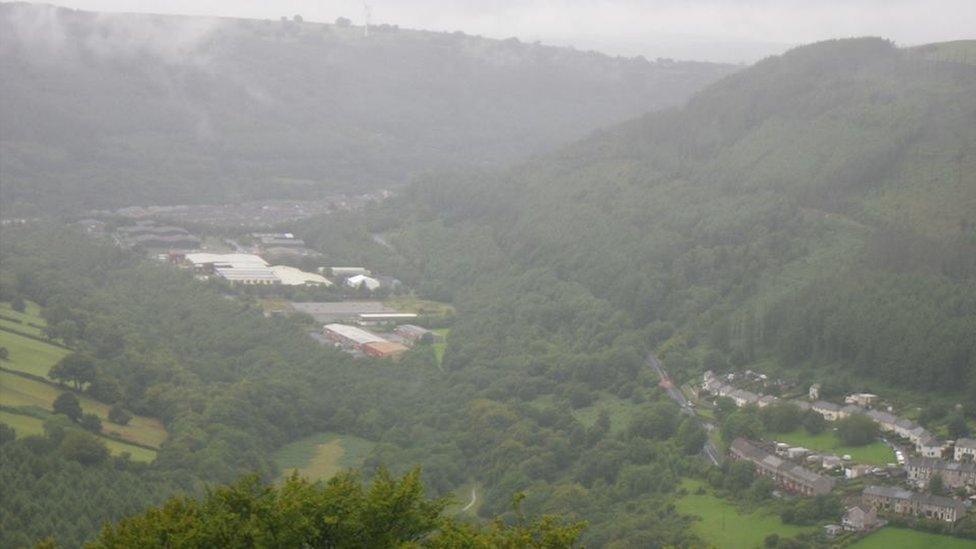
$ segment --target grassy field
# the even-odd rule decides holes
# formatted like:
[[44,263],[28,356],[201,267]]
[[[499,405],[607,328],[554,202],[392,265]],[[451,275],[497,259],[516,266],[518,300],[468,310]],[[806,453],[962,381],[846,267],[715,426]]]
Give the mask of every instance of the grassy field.
[[778,434],[772,437],[777,441],[804,447],[815,451],[828,452],[841,456],[849,454],[855,462],[874,465],[882,465],[895,462],[894,452],[882,442],[878,441],[868,445],[859,447],[844,446],[833,431],[829,429],[818,435],[812,435],[802,428],[790,433]]
[[775,533],[782,537],[792,537],[800,533],[814,531],[817,527],[801,527],[784,524],[778,516],[768,511],[758,510],[751,513],[742,513],[730,502],[707,493],[703,495],[697,495],[693,492],[704,483],[696,480],[686,479],[681,484],[689,493],[678,500],[676,506],[680,513],[700,517],[700,521],[695,522],[692,529],[697,535],[710,544],[723,549],[751,549],[761,547],[766,536]]
[[447,303],[420,299],[413,296],[400,296],[388,299],[382,303],[386,306],[404,312],[436,316],[440,316],[454,313],[454,307]]
[[0,366],[7,369],[19,371],[46,378],[51,367],[70,352],[66,349],[8,332],[0,330],[0,346],[7,347],[9,354],[9,359],[0,362]]
[[434,351],[437,359],[438,365],[442,364],[444,354],[446,350],[447,346],[446,340],[450,332],[450,328],[442,328],[433,330],[434,333],[439,335],[443,341],[433,344]]
[[[0,410],[0,421],[14,428],[18,437],[30,435],[44,435],[43,421],[35,417]],[[127,451],[131,456],[133,461],[149,462],[155,460],[156,452],[148,449],[101,437],[112,454],[117,455]]]
[[851,549],[914,549],[918,548],[935,549],[971,549],[976,547],[976,541],[959,539],[943,535],[934,534],[901,528],[885,527],[851,545]]
[[279,298],[261,298],[259,302],[264,312],[269,314],[288,313],[292,312],[294,310],[290,302],[287,300]]
[[601,409],[606,409],[610,417],[611,433],[618,433],[627,427],[633,414],[640,406],[629,399],[623,399],[608,393],[600,396],[592,405],[574,410],[572,415],[586,427],[590,427],[596,422]]
[[372,448],[374,443],[358,437],[331,433],[319,433],[294,442],[279,449],[273,456],[284,477],[296,469],[301,476],[313,480],[327,480],[343,469],[359,467]]
[[[107,418],[110,406],[79,394],[81,406],[84,412],[97,414],[102,420],[104,432],[135,443],[157,448],[165,440],[167,433],[162,423],[155,419],[135,415],[128,425],[122,426],[109,422]],[[43,410],[51,410],[52,403],[63,390],[55,386],[7,372],[0,372],[0,404],[10,407],[32,407]]]
[[42,327],[46,326],[46,321],[40,315],[40,306],[34,302],[26,301],[25,303],[26,307],[24,312],[20,312],[13,310],[8,302],[0,302],[0,315],[17,319],[23,323],[30,323],[38,325]]

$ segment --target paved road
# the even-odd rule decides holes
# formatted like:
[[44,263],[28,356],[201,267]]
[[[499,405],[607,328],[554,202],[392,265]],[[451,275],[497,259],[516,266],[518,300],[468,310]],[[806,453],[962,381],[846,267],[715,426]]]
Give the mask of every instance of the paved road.
[[[665,389],[669,396],[679,404],[682,413],[696,418],[702,426],[708,433],[715,429],[714,425],[704,421],[695,413],[694,409],[681,391],[674,383],[663,368],[658,358],[652,354],[648,354],[647,363],[653,368],[660,378],[661,384]],[[715,465],[719,465],[721,461],[721,455],[710,440],[706,440],[701,453]]]

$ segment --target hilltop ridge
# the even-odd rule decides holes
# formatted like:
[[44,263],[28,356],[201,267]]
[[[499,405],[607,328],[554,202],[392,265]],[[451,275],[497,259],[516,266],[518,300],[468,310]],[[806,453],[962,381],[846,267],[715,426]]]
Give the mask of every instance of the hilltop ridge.
[[414,31],[380,24],[365,39],[360,28],[286,20],[272,21],[134,14],[104,14],[29,4],[4,4],[0,6],[0,68],[5,76],[0,86],[0,118],[4,208],[28,213],[93,207],[212,202],[258,198],[306,198],[326,192],[403,184],[418,173],[454,166],[501,166],[584,136],[591,131],[652,110],[680,104],[695,91],[736,68],[728,65],[619,58],[568,49],[449,33]]

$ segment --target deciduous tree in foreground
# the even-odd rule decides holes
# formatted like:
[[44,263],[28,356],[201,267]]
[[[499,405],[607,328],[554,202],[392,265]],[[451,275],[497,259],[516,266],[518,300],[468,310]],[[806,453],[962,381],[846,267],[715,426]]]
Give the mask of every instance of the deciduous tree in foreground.
[[364,486],[354,473],[344,473],[325,483],[313,483],[294,475],[278,486],[264,484],[255,476],[248,476],[234,484],[213,490],[201,500],[175,497],[143,514],[106,527],[89,548],[168,547],[177,548],[232,547],[388,547],[561,548],[574,546],[583,528],[582,523],[565,524],[550,516],[537,521],[506,525],[497,520],[485,527],[459,523],[442,515],[448,501],[426,499],[418,468],[398,480],[382,469],[370,485]]

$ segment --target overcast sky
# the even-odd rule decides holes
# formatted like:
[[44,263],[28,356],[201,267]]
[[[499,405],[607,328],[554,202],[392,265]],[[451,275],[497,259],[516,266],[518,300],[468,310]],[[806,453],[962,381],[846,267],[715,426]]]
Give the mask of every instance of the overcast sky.
[[[612,54],[738,62],[750,62],[796,45],[829,38],[871,35],[888,37],[903,45],[976,37],[976,0],[369,0],[373,23],[394,23],[404,27],[447,31],[462,30],[468,33],[500,38],[516,36],[523,40],[597,50]],[[331,21],[343,15],[360,25],[364,11],[361,0],[56,0],[54,4],[99,11],[123,11],[272,18],[300,13],[307,21]]]

